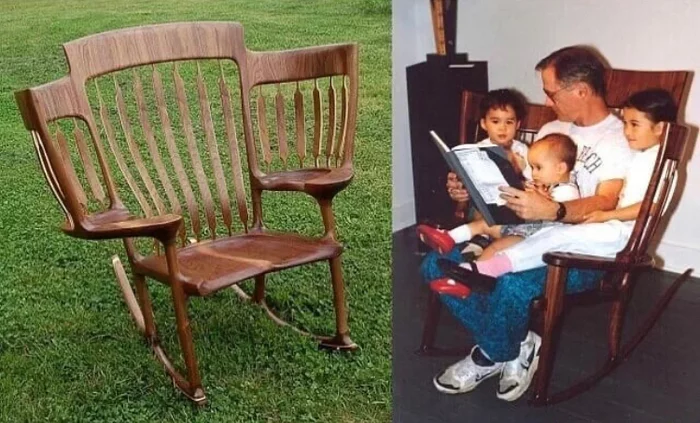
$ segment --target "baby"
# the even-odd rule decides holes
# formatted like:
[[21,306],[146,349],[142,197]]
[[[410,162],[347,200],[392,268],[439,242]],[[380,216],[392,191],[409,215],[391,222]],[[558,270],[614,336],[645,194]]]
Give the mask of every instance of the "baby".
[[[577,147],[571,138],[562,134],[554,133],[546,136],[532,144],[527,155],[531,176],[531,180],[526,181],[526,190],[536,191],[558,202],[562,202],[579,198],[579,191],[571,176],[576,161]],[[516,243],[523,238],[529,236],[545,226],[556,224],[552,222],[538,222],[513,225],[500,225],[490,226],[482,219],[477,219],[471,223],[459,226],[449,231],[444,231],[425,225],[418,225],[417,230],[420,240],[443,255],[451,250],[455,244],[467,241],[478,235],[487,235],[496,239],[509,236],[509,243],[501,243],[500,249]]]

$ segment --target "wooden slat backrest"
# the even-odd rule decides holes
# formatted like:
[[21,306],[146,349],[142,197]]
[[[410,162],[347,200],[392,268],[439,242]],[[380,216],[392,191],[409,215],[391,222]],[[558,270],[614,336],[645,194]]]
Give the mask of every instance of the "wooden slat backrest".
[[[311,81],[315,87],[318,78],[340,78],[344,103],[337,110],[330,107],[326,115],[342,129],[326,130],[325,165],[351,166],[357,101],[357,48],[353,45],[338,45],[278,52],[252,52],[245,49],[242,27],[236,23],[205,22],[157,25],[109,32],[79,39],[64,45],[70,69],[70,75],[55,82],[17,93],[17,99],[27,128],[32,132],[47,179],[68,217],[66,229],[78,237],[88,218],[106,207],[121,210],[126,202],[130,211],[148,216],[166,213],[184,214],[188,227],[181,237],[214,237],[222,230],[230,234],[233,229],[231,200],[235,200],[243,231],[249,227],[245,171],[253,178],[265,176],[258,165],[251,104],[256,101],[265,109],[265,99],[250,100],[255,91],[268,83],[279,90],[279,84],[289,83],[296,87],[300,81]],[[287,126],[284,115],[303,120],[309,119],[298,94],[290,95],[290,113],[285,113],[285,97],[279,91],[270,110],[276,114],[274,134]],[[306,151],[304,139],[290,150],[285,138],[277,136],[280,156],[286,163],[291,151]],[[247,161],[241,163],[239,139],[245,143]],[[60,130],[67,119],[74,122],[72,131]],[[102,205],[102,209],[91,210],[90,199]],[[318,166],[321,154],[314,154]],[[318,123],[321,107],[314,118]]]
[[[352,166],[358,93],[357,50],[356,45],[333,45],[306,49],[277,52],[252,52],[248,55],[249,87],[243,87],[253,91],[258,96],[254,104],[262,162],[255,156],[249,166],[254,177],[261,177],[271,168],[276,157],[282,163],[278,170],[286,169],[296,163],[301,167],[319,167]],[[279,121],[286,116],[290,118],[285,126]],[[296,157],[297,161],[287,162],[292,152]],[[307,80],[306,87],[299,85],[299,80]],[[277,153],[273,153],[273,138],[277,147]],[[264,163],[264,170],[259,163]],[[291,142],[295,147],[289,148]]]

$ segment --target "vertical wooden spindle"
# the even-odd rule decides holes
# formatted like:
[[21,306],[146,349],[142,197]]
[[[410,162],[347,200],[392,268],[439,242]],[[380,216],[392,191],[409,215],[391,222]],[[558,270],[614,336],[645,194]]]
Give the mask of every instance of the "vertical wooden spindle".
[[313,97],[314,119],[313,142],[313,149],[312,153],[315,167],[320,167],[321,144],[323,123],[322,112],[322,102],[318,86],[318,82],[315,78],[314,82]]
[[[176,174],[181,189],[184,195],[194,235],[198,241],[201,237],[201,226],[198,206],[194,197],[194,194],[183,165],[179,152],[175,143],[175,139],[167,108],[161,76],[156,67],[152,65],[152,82],[154,90],[158,112],[170,159]],[[183,232],[180,237],[187,236]]]
[[299,160],[300,167],[304,167],[304,161],[306,154],[306,144],[305,121],[303,98],[303,95],[299,87],[299,82],[297,82],[294,97],[296,132],[296,149]]
[[57,128],[55,135],[59,149],[60,154],[63,162],[68,174],[68,176],[75,189],[76,194],[80,203],[87,209],[87,198],[82,186],[78,178],[72,161],[70,152],[65,137],[60,128]]
[[336,123],[336,93],[335,88],[333,85],[333,78],[329,77],[328,102],[328,128],[326,144],[326,166],[330,168],[331,159],[335,147]]
[[276,112],[277,130],[279,149],[279,156],[285,169],[287,165],[288,154],[288,148],[285,123],[284,98],[283,97],[280,84],[277,84],[277,94],[275,98]]
[[259,87],[257,102],[258,130],[262,151],[262,155],[269,171],[271,163],[271,150],[269,140],[269,136],[267,124],[266,109],[265,100],[262,89],[262,86]]
[[133,132],[130,123],[124,98],[120,87],[114,75],[113,80],[115,87],[115,98],[117,105],[117,109],[124,136],[133,161],[142,180],[159,214],[165,213],[165,207],[145,166],[141,155],[139,149],[134,140]]
[[139,119],[150,155],[154,165],[161,184],[165,191],[172,211],[177,214],[181,214],[181,208],[173,187],[166,171],[158,148],[155,139],[148,114],[146,103],[144,97],[142,82],[138,73],[134,69],[132,73],[133,81],[133,87],[138,109]]
[[207,223],[212,237],[215,237],[216,229],[216,219],[214,211],[212,196],[208,184],[206,175],[203,169],[194,134],[183,80],[179,73],[179,67],[177,63],[173,65],[173,77],[175,86],[178,109],[180,113],[181,121],[196,180],[203,200]]
[[224,77],[222,64],[219,62],[220,73],[219,78],[219,89],[224,117],[224,123],[229,147],[233,178],[233,182],[239,217],[244,227],[246,233],[248,229],[248,214],[247,210],[245,188],[243,180],[238,141],[229,90]]
[[341,113],[340,134],[337,148],[336,149],[335,156],[336,166],[339,166],[342,158],[344,158],[344,150],[346,141],[347,133],[348,111],[349,106],[348,103],[349,99],[348,94],[347,79],[345,75],[342,75],[343,83],[341,93]]
[[208,148],[216,185],[219,197],[223,220],[229,235],[232,233],[232,218],[230,206],[230,201],[224,175],[217,144],[208,96],[201,69],[200,64],[197,62],[197,86],[200,110],[200,114]]
[[80,156],[88,183],[94,196],[100,203],[105,204],[106,198],[103,188],[97,176],[96,170],[91,158],[89,150],[85,140],[84,135],[77,122],[74,118],[73,121],[73,135],[76,141],[77,148]]
[[110,120],[107,108],[102,98],[98,83],[95,81],[96,92],[98,100],[100,119],[106,135],[110,149],[125,180],[141,207],[143,212],[146,217],[152,217],[153,213],[149,204],[133,177],[126,163],[116,140],[115,132]]

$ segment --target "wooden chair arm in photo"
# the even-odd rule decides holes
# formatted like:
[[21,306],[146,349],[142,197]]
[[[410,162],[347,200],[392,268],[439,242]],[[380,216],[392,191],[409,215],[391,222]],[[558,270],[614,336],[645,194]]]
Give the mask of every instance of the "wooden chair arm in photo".
[[135,237],[151,237],[164,242],[175,237],[182,222],[182,216],[170,214],[145,218],[134,218],[123,209],[113,209],[108,211],[87,216],[80,224],[73,229],[63,229],[67,234],[81,238],[98,240],[105,239],[117,239]]
[[573,253],[557,252],[548,252],[543,255],[543,260],[546,264],[560,267],[584,269],[594,269],[608,271],[627,271],[636,268],[647,267],[651,267],[654,262],[652,257],[648,255],[644,255],[641,259],[635,262],[631,262],[612,257],[603,257]]
[[304,192],[316,198],[327,198],[333,196],[349,185],[353,178],[354,174],[352,168],[346,167],[329,169],[327,168],[307,169],[303,169],[271,173],[259,178],[259,188],[264,190],[275,191],[295,191]]

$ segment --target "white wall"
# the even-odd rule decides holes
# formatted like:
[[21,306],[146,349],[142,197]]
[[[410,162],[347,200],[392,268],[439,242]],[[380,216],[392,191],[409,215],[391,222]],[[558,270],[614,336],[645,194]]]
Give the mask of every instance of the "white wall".
[[415,223],[409,128],[406,85],[406,67],[410,65],[424,61],[427,53],[434,52],[434,44],[429,4],[428,0],[393,0],[392,21],[393,26],[392,43],[392,156],[392,226],[395,231]]
[[[700,41],[697,34],[697,26],[700,21],[700,0],[614,0],[468,0],[459,3],[457,52],[468,52],[470,60],[488,60],[490,88],[515,87],[535,102],[543,102],[543,94],[534,66],[537,61],[552,51],[567,45],[588,44],[598,48],[614,68],[654,70],[699,70],[700,66]],[[414,223],[416,219],[404,210],[412,197],[405,87],[405,66],[423,60],[426,50],[431,52],[434,46],[416,42],[405,34],[424,30],[430,43],[432,35],[426,1],[394,1],[394,137],[394,230]],[[677,271],[700,264],[700,198],[692,188],[700,184],[700,153],[693,151],[687,164],[687,178],[682,197],[664,233],[657,251],[667,270]],[[700,81],[693,80],[685,112],[685,122],[700,125]],[[415,12],[422,4],[426,3],[425,14]]]

